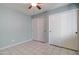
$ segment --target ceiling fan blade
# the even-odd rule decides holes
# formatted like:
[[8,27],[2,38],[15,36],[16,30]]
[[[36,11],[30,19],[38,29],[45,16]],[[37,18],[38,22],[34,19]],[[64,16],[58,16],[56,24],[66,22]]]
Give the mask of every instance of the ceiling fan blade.
[[30,9],[32,8],[32,5],[31,5],[27,8]]
[[36,7],[40,10],[41,8],[38,4]]

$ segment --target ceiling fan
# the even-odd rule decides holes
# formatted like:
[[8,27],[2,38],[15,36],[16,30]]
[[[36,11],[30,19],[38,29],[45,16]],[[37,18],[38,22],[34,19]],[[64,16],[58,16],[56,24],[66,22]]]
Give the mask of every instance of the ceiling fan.
[[40,11],[42,8],[40,6],[41,3],[31,3],[31,5],[27,8],[30,9],[33,7],[37,7]]

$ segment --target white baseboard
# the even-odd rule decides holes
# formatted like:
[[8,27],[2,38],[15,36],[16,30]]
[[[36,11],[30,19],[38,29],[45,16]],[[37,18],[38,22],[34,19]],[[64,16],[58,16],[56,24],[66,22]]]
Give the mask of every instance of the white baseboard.
[[12,44],[1,48],[0,49],[1,50],[12,47],[23,43],[28,42],[33,40],[31,39],[24,41]]

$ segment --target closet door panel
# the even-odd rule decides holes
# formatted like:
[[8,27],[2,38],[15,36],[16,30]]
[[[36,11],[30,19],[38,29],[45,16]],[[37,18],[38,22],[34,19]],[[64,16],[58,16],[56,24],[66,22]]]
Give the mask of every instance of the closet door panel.
[[76,10],[69,10],[67,11],[55,14],[50,15],[49,18],[49,42],[50,44],[54,44],[60,46],[69,48],[77,50],[78,49],[78,45],[77,34],[76,35],[77,29],[77,14]]

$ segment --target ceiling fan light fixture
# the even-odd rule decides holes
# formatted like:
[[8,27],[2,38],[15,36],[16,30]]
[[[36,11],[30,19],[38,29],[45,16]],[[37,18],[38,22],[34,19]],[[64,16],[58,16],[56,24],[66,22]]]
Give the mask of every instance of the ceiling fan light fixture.
[[35,7],[39,9],[40,11],[41,9],[41,7],[39,3],[31,3],[31,5],[27,8],[30,9],[33,7]]
[[37,6],[37,3],[31,3],[32,6]]

